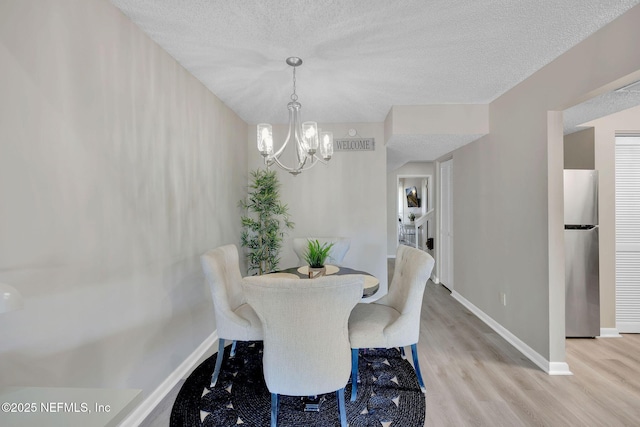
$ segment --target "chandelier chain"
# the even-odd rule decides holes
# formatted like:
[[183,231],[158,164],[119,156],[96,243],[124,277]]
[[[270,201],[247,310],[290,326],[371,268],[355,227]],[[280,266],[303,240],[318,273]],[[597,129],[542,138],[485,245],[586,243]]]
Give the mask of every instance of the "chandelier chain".
[[296,100],[297,102],[298,97],[296,93],[296,69],[297,68],[293,67],[293,92],[291,96],[291,100],[295,102]]

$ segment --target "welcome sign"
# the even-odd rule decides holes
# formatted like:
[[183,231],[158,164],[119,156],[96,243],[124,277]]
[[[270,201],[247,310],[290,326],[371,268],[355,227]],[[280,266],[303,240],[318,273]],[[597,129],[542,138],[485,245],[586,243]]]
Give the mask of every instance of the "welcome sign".
[[334,139],[334,151],[375,151],[375,138],[343,138],[341,139]]

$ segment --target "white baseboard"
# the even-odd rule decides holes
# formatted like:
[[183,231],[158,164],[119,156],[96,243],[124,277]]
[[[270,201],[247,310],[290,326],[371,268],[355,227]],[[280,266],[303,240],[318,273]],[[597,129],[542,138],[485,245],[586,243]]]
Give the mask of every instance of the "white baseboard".
[[565,362],[548,362],[549,366],[549,370],[547,371],[548,375],[573,375],[573,374],[570,370],[568,364]]
[[600,334],[597,338],[621,338],[622,336],[619,332],[617,328],[601,328],[600,330]]
[[432,274],[431,279],[433,283],[437,285],[438,284],[440,284],[439,278],[435,275]]
[[451,296],[453,297],[502,337],[541,369],[550,375],[573,375],[570,370],[567,362],[550,362],[505,328],[473,304],[467,300],[453,289]]
[[616,322],[616,326],[617,330],[621,333],[640,333],[640,322]]
[[119,426],[122,427],[138,427],[144,420],[175,386],[178,382],[186,376],[207,351],[218,339],[217,329],[201,343],[173,372],[133,411],[127,416]]

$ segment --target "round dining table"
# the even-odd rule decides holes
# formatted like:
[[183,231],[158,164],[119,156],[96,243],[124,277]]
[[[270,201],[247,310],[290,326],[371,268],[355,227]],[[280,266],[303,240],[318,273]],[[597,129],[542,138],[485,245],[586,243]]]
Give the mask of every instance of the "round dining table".
[[[338,275],[360,275],[364,276],[364,283],[363,298],[369,297],[375,294],[379,288],[379,280],[374,276],[366,272],[341,266],[330,265],[326,265],[325,276]],[[270,277],[295,278],[306,280],[310,280],[308,274],[308,264],[300,267],[294,267],[267,274]]]

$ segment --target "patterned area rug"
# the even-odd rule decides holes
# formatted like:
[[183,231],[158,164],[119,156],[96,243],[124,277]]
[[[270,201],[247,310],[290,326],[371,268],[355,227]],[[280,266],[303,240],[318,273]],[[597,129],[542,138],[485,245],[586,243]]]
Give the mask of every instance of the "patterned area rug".
[[[204,361],[186,380],[177,397],[172,410],[170,427],[198,426],[215,427],[259,427],[268,426],[270,422],[270,394],[264,382],[262,368],[262,342],[238,342],[235,357],[229,358],[230,345],[226,347],[222,368],[216,387],[210,391],[209,385],[217,354]],[[347,418],[350,427],[423,427],[425,418],[425,398],[419,387],[414,370],[410,363],[402,357],[397,349],[360,350],[359,363],[360,380],[357,400],[350,403],[351,384],[346,385],[345,394]],[[335,392],[321,397],[320,412],[305,412],[301,397],[281,396],[278,426],[305,426],[331,427],[340,425]]]

